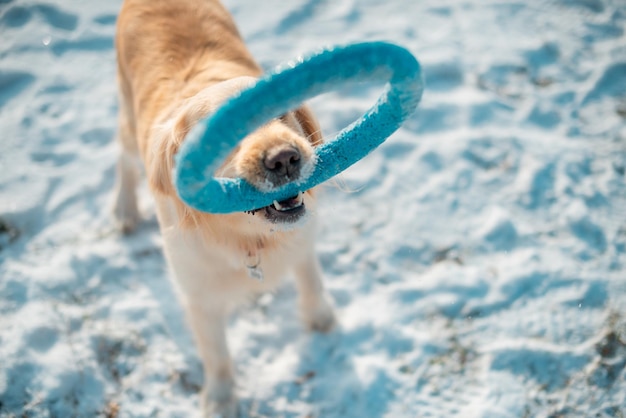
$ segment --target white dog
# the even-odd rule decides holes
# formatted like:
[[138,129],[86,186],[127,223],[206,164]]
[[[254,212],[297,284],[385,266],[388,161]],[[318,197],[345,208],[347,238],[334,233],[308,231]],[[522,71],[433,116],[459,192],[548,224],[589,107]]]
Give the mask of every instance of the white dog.
[[[126,0],[119,15],[116,40],[120,97],[119,135],[122,151],[118,164],[116,197],[114,211],[118,222],[125,231],[131,231],[139,220],[136,198],[137,177],[134,160],[141,157],[156,205],[165,251],[204,365],[205,381],[201,398],[205,416],[234,417],[237,410],[233,370],[225,336],[225,326],[229,309],[248,299],[250,294],[274,289],[282,276],[289,272],[294,273],[299,293],[299,306],[304,323],[312,330],[327,331],[333,327],[335,320],[330,301],[322,285],[319,264],[314,253],[315,195],[313,190],[304,190],[296,196],[250,212],[219,215],[198,212],[181,202],[172,184],[173,157],[192,126],[211,113],[229,96],[248,85],[261,74],[261,70],[246,48],[230,15],[217,0]],[[270,186],[277,187],[298,178],[312,168],[314,147],[322,141],[318,123],[308,108],[303,106],[267,124],[245,138],[227,159],[217,174],[223,177],[241,177],[260,188]]]

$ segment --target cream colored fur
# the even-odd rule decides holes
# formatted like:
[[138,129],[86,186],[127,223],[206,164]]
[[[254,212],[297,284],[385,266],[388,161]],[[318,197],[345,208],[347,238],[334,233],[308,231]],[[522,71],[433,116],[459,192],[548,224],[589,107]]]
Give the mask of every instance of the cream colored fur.
[[[116,40],[120,99],[119,138],[122,150],[118,163],[114,213],[118,223],[125,232],[131,232],[140,219],[136,198],[137,174],[135,160],[141,160],[155,201],[166,256],[204,367],[205,380],[201,401],[204,416],[235,417],[237,413],[234,372],[225,335],[226,321],[230,311],[256,293],[270,291],[278,285],[282,277],[290,273],[295,276],[302,319],[308,328],[325,332],[336,323],[331,304],[322,284],[319,265],[314,252],[316,194],[311,189],[304,194],[307,215],[294,224],[269,223],[261,211],[251,214],[212,215],[193,210],[180,201],[172,184],[173,158],[186,135],[197,121],[213,112],[229,96],[248,85],[262,72],[248,51],[226,9],[217,0],[126,0],[119,15]],[[313,149],[322,140],[317,122],[309,109],[303,106],[279,119],[272,121],[244,139],[216,174],[231,177],[242,177],[260,188],[267,187],[267,179],[261,161],[266,153],[276,147],[290,146],[298,150],[304,169],[313,165]],[[256,264],[263,273],[264,280],[260,281],[250,278],[249,267]]]

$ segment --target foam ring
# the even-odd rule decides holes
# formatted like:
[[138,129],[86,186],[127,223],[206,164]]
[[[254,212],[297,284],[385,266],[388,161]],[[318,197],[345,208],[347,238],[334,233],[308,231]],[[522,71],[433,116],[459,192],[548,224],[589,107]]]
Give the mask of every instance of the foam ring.
[[[180,197],[186,204],[200,211],[214,213],[244,212],[268,206],[275,200],[281,201],[313,187],[333,177],[364,157],[388,138],[414,111],[422,96],[423,82],[419,63],[409,51],[396,45],[384,42],[367,42],[323,50],[287,63],[230,99],[210,117],[197,124],[184,141],[176,158],[174,181]],[[269,192],[262,192],[241,178],[212,177],[224,160],[243,138],[269,121],[300,105],[305,100],[337,89],[347,82],[388,81],[385,89],[375,104],[361,117],[330,140],[315,148],[316,160],[315,168],[309,177],[298,183],[289,183]]]

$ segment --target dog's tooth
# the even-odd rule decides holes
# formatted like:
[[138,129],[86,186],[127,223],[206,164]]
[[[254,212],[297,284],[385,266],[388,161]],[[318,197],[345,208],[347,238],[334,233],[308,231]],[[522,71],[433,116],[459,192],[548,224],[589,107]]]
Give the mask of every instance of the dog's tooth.
[[278,210],[282,210],[283,206],[276,200],[274,200],[273,203],[274,207]]

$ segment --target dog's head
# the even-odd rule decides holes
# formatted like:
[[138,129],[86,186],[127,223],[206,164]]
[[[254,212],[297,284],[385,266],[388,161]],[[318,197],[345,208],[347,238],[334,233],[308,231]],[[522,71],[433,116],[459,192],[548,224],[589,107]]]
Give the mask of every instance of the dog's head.
[[[242,178],[262,191],[270,191],[290,182],[302,182],[312,173],[315,161],[314,147],[321,143],[322,137],[318,123],[308,107],[303,106],[269,122],[246,137],[241,142],[226,159],[215,175],[221,177]],[[153,152],[148,163],[148,176],[153,188],[158,192],[170,195],[175,192],[172,184],[171,173],[173,166],[173,158],[184,138],[193,126],[201,119],[211,114],[230,96],[253,83],[255,79],[248,77],[241,77],[236,79],[226,81],[203,90],[191,98],[170,117],[155,136]],[[266,207],[256,208],[245,213],[237,213],[222,216],[223,221],[238,225],[245,224],[247,230],[258,232],[277,229],[282,230],[293,228],[303,223],[314,208],[315,201],[312,190],[304,190],[298,194],[282,201],[275,201]],[[185,217],[193,216],[194,211],[186,207]]]

